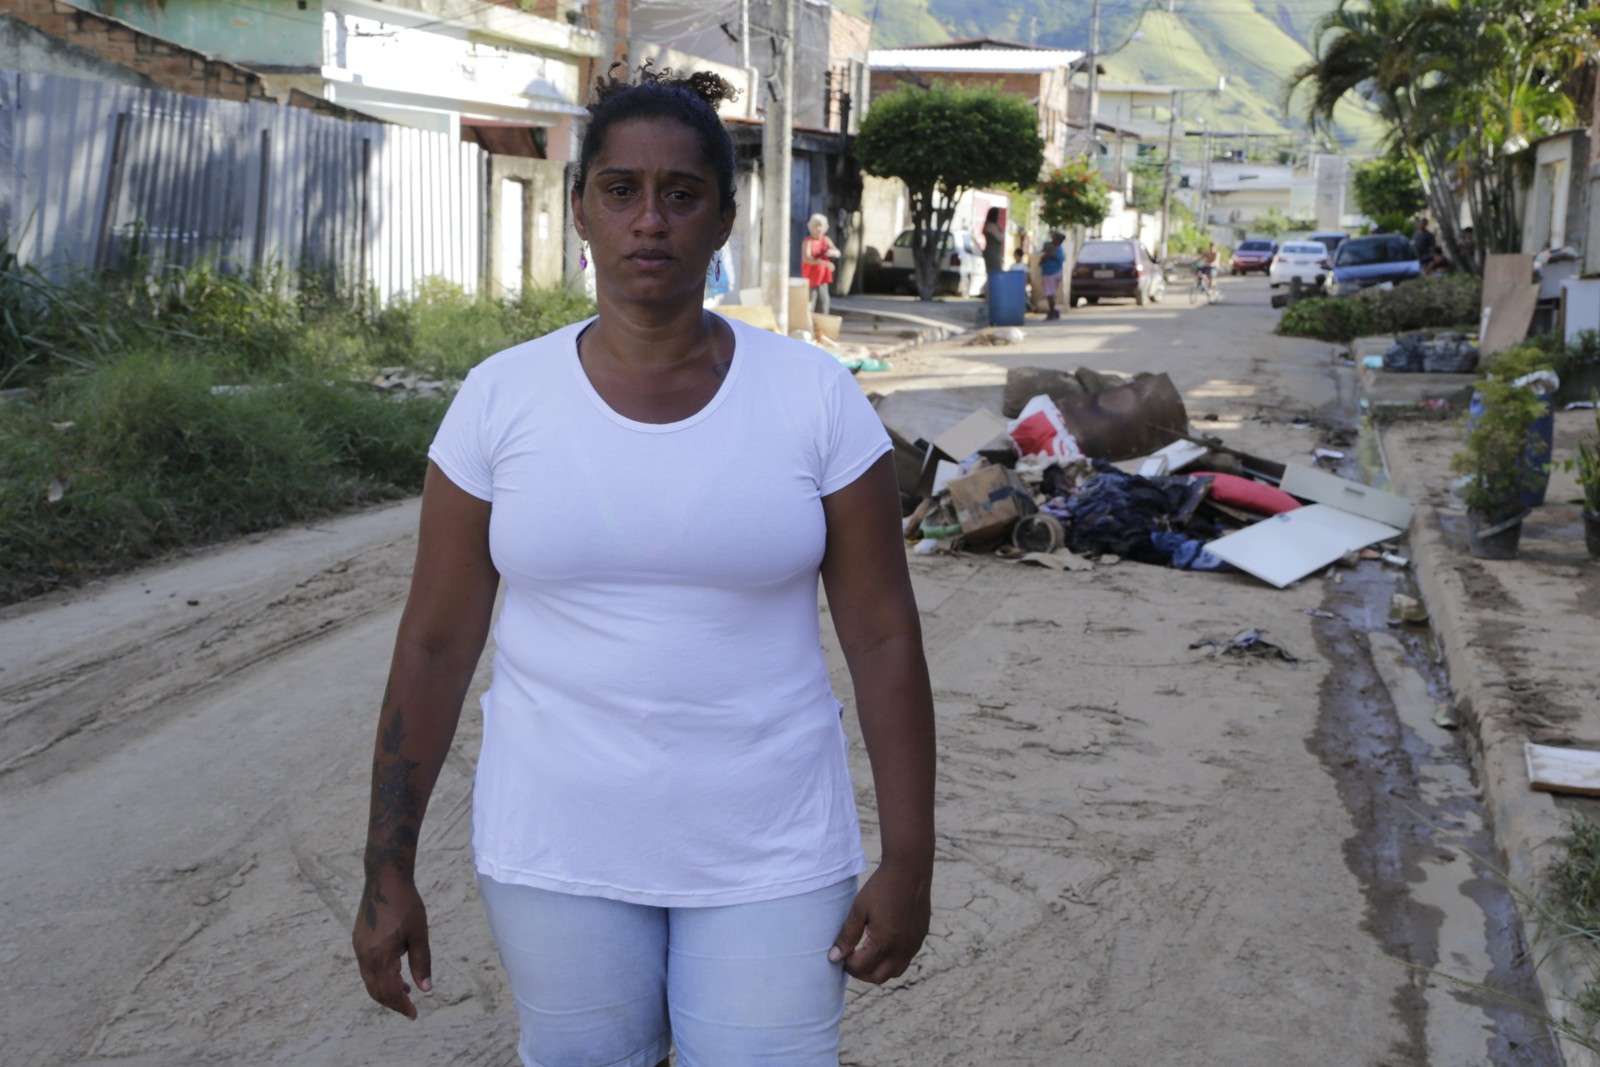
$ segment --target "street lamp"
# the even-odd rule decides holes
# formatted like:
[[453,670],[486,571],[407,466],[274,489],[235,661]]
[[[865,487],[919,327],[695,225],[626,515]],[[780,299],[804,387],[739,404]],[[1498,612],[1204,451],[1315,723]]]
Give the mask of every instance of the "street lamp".
[[1226,75],[1219,75],[1215,87],[1199,88],[1170,88],[1171,98],[1167,139],[1165,175],[1162,204],[1162,233],[1159,257],[1163,262],[1167,259],[1169,251],[1170,205],[1173,176],[1173,144],[1180,94],[1193,93],[1205,93],[1220,94],[1226,90]]

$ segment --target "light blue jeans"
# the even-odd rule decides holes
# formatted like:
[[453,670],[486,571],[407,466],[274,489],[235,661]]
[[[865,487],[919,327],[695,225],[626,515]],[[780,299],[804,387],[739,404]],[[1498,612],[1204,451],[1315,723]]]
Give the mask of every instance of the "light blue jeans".
[[656,1067],[676,1042],[678,1067],[837,1067],[846,977],[841,964],[828,963],[827,954],[848,912],[858,886],[854,877],[811,893],[748,904],[707,907],[652,907],[503,883],[479,875],[481,895],[517,1004],[522,1031],[518,1051],[525,1067]]

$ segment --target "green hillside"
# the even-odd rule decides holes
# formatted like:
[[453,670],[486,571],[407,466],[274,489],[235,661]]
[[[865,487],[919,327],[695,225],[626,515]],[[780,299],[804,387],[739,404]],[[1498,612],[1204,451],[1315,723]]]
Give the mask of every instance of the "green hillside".
[[[1184,97],[1185,118],[1204,118],[1213,130],[1270,134],[1302,132],[1305,128],[1303,104],[1298,102],[1286,113],[1282,99],[1287,76],[1312,57],[1308,47],[1316,22],[1335,0],[1177,0],[1172,12],[1140,0],[1103,0],[1100,42],[1109,81],[1144,82],[1199,88],[1215,84],[1219,75],[1227,76],[1227,91],[1222,95],[1195,94]],[[835,0],[841,7],[874,21],[874,47],[884,48],[972,37],[989,37],[1055,47],[1086,49],[1089,42],[1090,5],[1080,0],[879,0]],[[1369,107],[1351,100],[1336,111],[1333,137],[1347,150],[1359,156],[1376,152],[1385,127]]]

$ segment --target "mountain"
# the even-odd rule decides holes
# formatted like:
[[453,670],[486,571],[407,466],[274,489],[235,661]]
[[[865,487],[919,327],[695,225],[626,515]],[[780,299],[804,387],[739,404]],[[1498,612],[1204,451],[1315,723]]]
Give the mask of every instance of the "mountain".
[[[1152,83],[1197,88],[1215,85],[1220,74],[1228,80],[1224,94],[1189,94],[1182,99],[1185,120],[1204,118],[1212,131],[1303,135],[1307,128],[1301,99],[1286,113],[1282,99],[1288,75],[1310,59],[1316,24],[1337,0],[1174,0],[1169,11],[1161,0],[1102,0],[1100,48],[1106,81]],[[1080,0],[834,0],[840,7],[873,21],[873,48],[886,48],[986,36],[1059,48],[1089,49],[1091,4]],[[1348,153],[1360,156],[1376,153],[1385,128],[1370,106],[1351,100],[1337,108],[1332,139]]]

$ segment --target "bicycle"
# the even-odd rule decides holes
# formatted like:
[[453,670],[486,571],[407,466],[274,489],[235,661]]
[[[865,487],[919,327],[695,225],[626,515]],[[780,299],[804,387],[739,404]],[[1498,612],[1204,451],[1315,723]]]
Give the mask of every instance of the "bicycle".
[[1203,297],[1208,304],[1213,304],[1221,297],[1217,289],[1215,275],[1198,269],[1195,274],[1195,281],[1189,292],[1189,301],[1191,306],[1198,304]]

